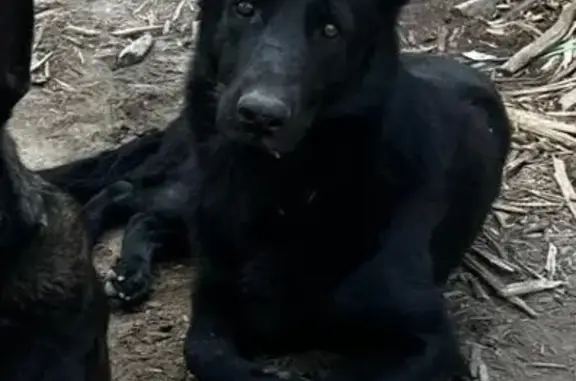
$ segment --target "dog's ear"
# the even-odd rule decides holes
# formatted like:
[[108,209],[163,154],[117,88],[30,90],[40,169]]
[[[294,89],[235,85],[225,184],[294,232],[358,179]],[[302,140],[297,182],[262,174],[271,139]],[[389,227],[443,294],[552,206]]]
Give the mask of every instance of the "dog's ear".
[[0,109],[1,117],[5,118],[14,106],[28,91],[30,84],[30,66],[34,33],[34,5],[33,0],[0,0]]
[[397,12],[411,1],[409,0],[377,0],[378,4],[378,6],[381,10],[382,11],[386,13],[393,12],[391,13]]

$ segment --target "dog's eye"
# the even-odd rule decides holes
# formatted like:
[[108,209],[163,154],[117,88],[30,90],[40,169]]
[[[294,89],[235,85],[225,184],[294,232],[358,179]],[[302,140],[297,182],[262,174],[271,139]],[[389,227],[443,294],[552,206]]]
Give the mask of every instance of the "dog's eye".
[[255,8],[253,3],[249,1],[240,1],[236,3],[236,12],[240,15],[244,17],[251,17],[253,16],[255,12]]
[[331,39],[337,37],[339,34],[339,30],[337,26],[333,24],[329,23],[327,24],[325,24],[322,31],[324,36]]

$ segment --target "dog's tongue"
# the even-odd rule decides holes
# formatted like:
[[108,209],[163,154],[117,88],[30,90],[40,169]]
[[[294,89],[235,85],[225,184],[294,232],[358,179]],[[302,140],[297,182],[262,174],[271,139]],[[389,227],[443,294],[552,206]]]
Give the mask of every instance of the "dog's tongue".
[[274,138],[272,137],[263,137],[261,141],[266,150],[277,159],[281,158],[281,149],[277,144]]

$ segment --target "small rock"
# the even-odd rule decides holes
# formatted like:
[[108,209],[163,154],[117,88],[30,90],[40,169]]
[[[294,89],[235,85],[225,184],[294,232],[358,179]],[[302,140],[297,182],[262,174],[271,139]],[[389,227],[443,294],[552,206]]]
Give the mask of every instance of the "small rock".
[[163,305],[159,302],[155,301],[151,301],[147,303],[147,306],[151,308],[159,308]]
[[146,33],[135,40],[121,51],[118,57],[118,66],[124,67],[136,64],[143,60],[150,50],[153,44],[153,38],[150,33]]

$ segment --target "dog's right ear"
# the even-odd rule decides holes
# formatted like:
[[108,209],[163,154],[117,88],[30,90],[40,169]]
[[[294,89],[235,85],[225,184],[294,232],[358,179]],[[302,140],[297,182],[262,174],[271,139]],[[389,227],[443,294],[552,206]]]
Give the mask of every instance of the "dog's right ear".
[[27,93],[30,85],[30,66],[34,33],[34,0],[0,0],[0,117],[4,119],[0,123],[5,122],[15,104]]
[[411,0],[376,0],[379,9],[386,14],[388,14],[391,12],[396,15],[398,11],[407,5],[410,1]]

